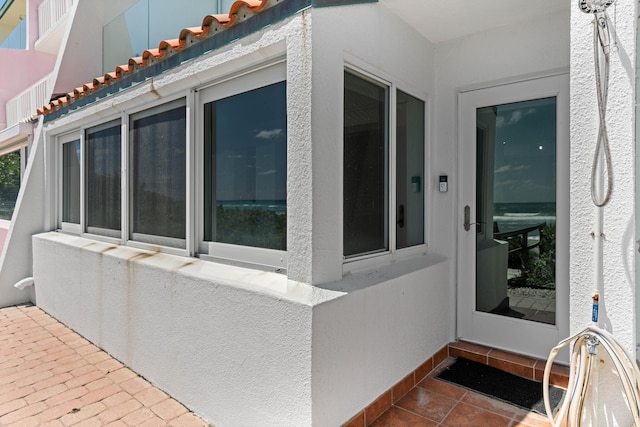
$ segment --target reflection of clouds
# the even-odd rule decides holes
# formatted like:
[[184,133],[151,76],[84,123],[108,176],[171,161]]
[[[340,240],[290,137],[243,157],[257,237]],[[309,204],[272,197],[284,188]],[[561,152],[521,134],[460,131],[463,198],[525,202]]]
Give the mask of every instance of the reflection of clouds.
[[524,117],[525,117],[536,112],[536,108],[530,108],[525,111],[521,110],[517,110],[510,113],[506,115],[500,115],[496,117],[496,127],[499,128],[516,124]]
[[232,154],[228,155],[229,160],[230,159],[234,159],[243,158],[243,155],[239,154]]
[[520,165],[514,166],[509,164],[501,167],[495,170],[496,174],[500,173],[504,173],[521,171],[531,169],[532,165]]
[[262,130],[256,134],[255,138],[266,139],[273,139],[278,137],[283,134],[284,130],[279,128],[279,129],[266,130]]
[[257,173],[257,175],[272,175],[278,172],[274,169],[271,169],[266,171]]

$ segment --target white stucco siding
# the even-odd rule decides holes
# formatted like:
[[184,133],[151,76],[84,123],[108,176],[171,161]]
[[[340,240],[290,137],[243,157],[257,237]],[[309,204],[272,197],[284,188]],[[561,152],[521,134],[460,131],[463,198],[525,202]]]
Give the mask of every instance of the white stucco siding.
[[348,290],[348,294],[315,307],[313,317],[313,382],[312,388],[314,425],[321,426],[339,425],[350,418],[407,375],[449,342],[448,327],[448,279],[449,261],[439,258],[428,260],[422,259],[402,262],[366,273],[355,274],[340,281],[326,286],[331,289]]
[[[318,297],[318,291],[311,292],[306,284],[287,284],[286,276],[107,244],[58,233],[45,233],[34,237],[34,277],[38,285],[37,292],[39,306],[164,390],[206,419],[220,426],[250,425],[311,426],[311,300]],[[324,290],[322,300],[342,293]]]
[[[443,242],[433,238],[434,231],[448,221],[432,214],[438,198],[435,186],[437,179],[431,167],[433,124],[432,95],[434,91],[434,46],[380,3],[358,5],[313,9],[313,90],[312,107],[313,143],[313,283],[322,288],[344,291],[346,295],[315,307],[313,317],[313,426],[338,425],[350,418],[443,347],[453,338],[449,324],[449,312],[454,310],[449,301],[449,260],[431,253],[441,253]],[[427,161],[424,186],[426,203],[427,254],[390,265],[376,264],[368,270],[343,277],[343,124],[344,70],[350,66],[425,101],[427,113],[426,145]],[[396,129],[390,124],[391,134]]]
[[288,275],[290,279],[306,283],[318,282],[314,279],[312,258],[318,254],[313,251],[313,225],[314,211],[313,196],[314,192],[313,177],[317,170],[313,166],[312,103],[312,13],[308,10],[302,12],[296,22],[296,33],[287,37],[287,81],[288,127],[287,132],[289,140],[287,155],[287,183],[287,198],[294,203],[287,203],[287,227]]
[[[612,333],[618,342],[634,356],[637,318],[634,252],[637,238],[634,228],[636,198],[634,162],[635,144],[635,85],[637,2],[630,0],[620,0],[608,9],[612,41],[607,110],[607,124],[612,158],[614,187],[611,202],[602,209],[595,208],[590,199],[591,167],[598,130],[598,114],[594,64],[592,15],[585,15],[576,6],[571,12],[571,215],[571,332],[575,334],[591,323],[591,297],[595,290],[600,293],[599,325]],[[624,404],[619,379],[612,372],[612,364],[600,348],[597,355],[601,359],[592,388],[597,391],[593,399],[596,411],[589,411],[588,421],[594,425],[628,425],[633,422]],[[597,236],[603,233],[603,239],[591,237],[592,232]]]
[[[614,187],[611,202],[601,210],[592,205],[590,194],[591,168],[599,125],[594,64],[592,16],[584,14],[576,8],[572,10],[571,81],[571,159],[571,201],[572,217],[571,306],[572,332],[578,332],[590,323],[591,296],[597,289],[600,293],[600,324],[610,330],[629,351],[635,351],[635,326],[629,315],[635,312],[634,303],[634,185],[635,73],[635,48],[636,2],[620,1],[609,12],[611,19],[612,42],[607,109],[607,125],[612,157]],[[605,239],[592,239],[591,232],[604,233]],[[595,277],[600,262],[602,266],[602,278]],[[602,229],[598,224],[598,210],[602,216]]]
[[[462,231],[463,217],[463,207],[457,205],[458,183],[455,178],[460,173],[457,169],[458,159],[457,144],[458,112],[457,97],[460,90],[483,87],[525,79],[530,76],[563,70],[569,72],[569,11],[565,14],[556,13],[534,21],[524,21],[520,24],[500,27],[471,36],[442,43],[437,46],[435,52],[435,107],[433,115],[434,131],[431,162],[432,176],[446,175],[450,177],[448,194],[434,193],[432,216],[441,219],[441,226],[433,229],[432,240],[439,242],[436,250],[444,256],[454,257],[456,250],[456,234]],[[451,262],[450,324],[451,333],[455,334],[455,310],[456,304],[455,283],[457,263]]]
[[[342,275],[343,253],[342,249],[343,241],[343,173],[343,121],[344,71],[346,66],[353,66],[406,92],[425,101],[428,116],[431,110],[430,98],[433,92],[433,49],[429,42],[388,10],[381,2],[368,4],[327,8],[313,9],[313,88],[312,111],[313,135],[313,214],[313,283],[324,283],[339,280]],[[430,170],[426,167],[424,187],[427,202],[426,225],[428,231],[439,227],[439,219],[431,215],[434,189]],[[427,231],[427,240],[431,250],[439,252],[439,244]],[[428,157],[431,131],[431,124],[428,119],[426,132]]]
[[31,236],[35,233],[41,232],[44,226],[43,212],[47,209],[45,201],[46,195],[44,184],[45,180],[45,159],[42,137],[42,126],[40,125],[35,128],[34,142],[31,148],[31,154],[22,180],[10,226],[5,239],[5,245],[0,258],[0,307],[34,301],[35,296],[33,287],[29,287],[24,290],[18,290],[13,286],[19,281],[32,275],[32,267]]

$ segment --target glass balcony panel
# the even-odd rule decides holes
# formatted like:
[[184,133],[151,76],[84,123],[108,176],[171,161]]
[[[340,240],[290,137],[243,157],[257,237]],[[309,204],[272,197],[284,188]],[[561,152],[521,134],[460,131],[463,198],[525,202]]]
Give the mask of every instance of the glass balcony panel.
[[[188,8],[176,8],[173,0],[140,0],[122,14],[103,27],[104,73],[109,72],[119,65],[127,63],[129,58],[140,56],[145,49],[157,47],[160,41],[178,38],[180,31],[184,28],[199,26],[206,15],[218,13],[218,5],[223,11],[226,4],[224,0],[190,0]],[[233,2],[229,2],[229,7]]]

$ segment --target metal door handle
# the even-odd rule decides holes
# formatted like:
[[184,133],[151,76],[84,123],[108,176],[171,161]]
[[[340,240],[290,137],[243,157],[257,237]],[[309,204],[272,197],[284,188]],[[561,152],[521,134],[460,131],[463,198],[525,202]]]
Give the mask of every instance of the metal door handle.
[[464,227],[465,231],[469,231],[471,227],[471,225],[477,225],[481,224],[477,222],[471,223],[470,220],[470,207],[471,206],[467,205],[464,208]]

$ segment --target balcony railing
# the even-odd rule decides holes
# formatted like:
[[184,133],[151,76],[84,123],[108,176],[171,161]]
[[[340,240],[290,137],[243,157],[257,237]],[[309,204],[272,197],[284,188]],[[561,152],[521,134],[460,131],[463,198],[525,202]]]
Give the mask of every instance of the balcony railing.
[[51,80],[51,75],[49,75],[34,84],[29,88],[10,100],[6,104],[7,127],[10,127],[20,122],[33,116],[36,112],[36,110],[44,105],[49,101]]
[[56,25],[65,15],[72,6],[77,0],[45,0],[40,5],[38,10],[39,32],[39,36],[42,37],[49,31],[56,26]]

